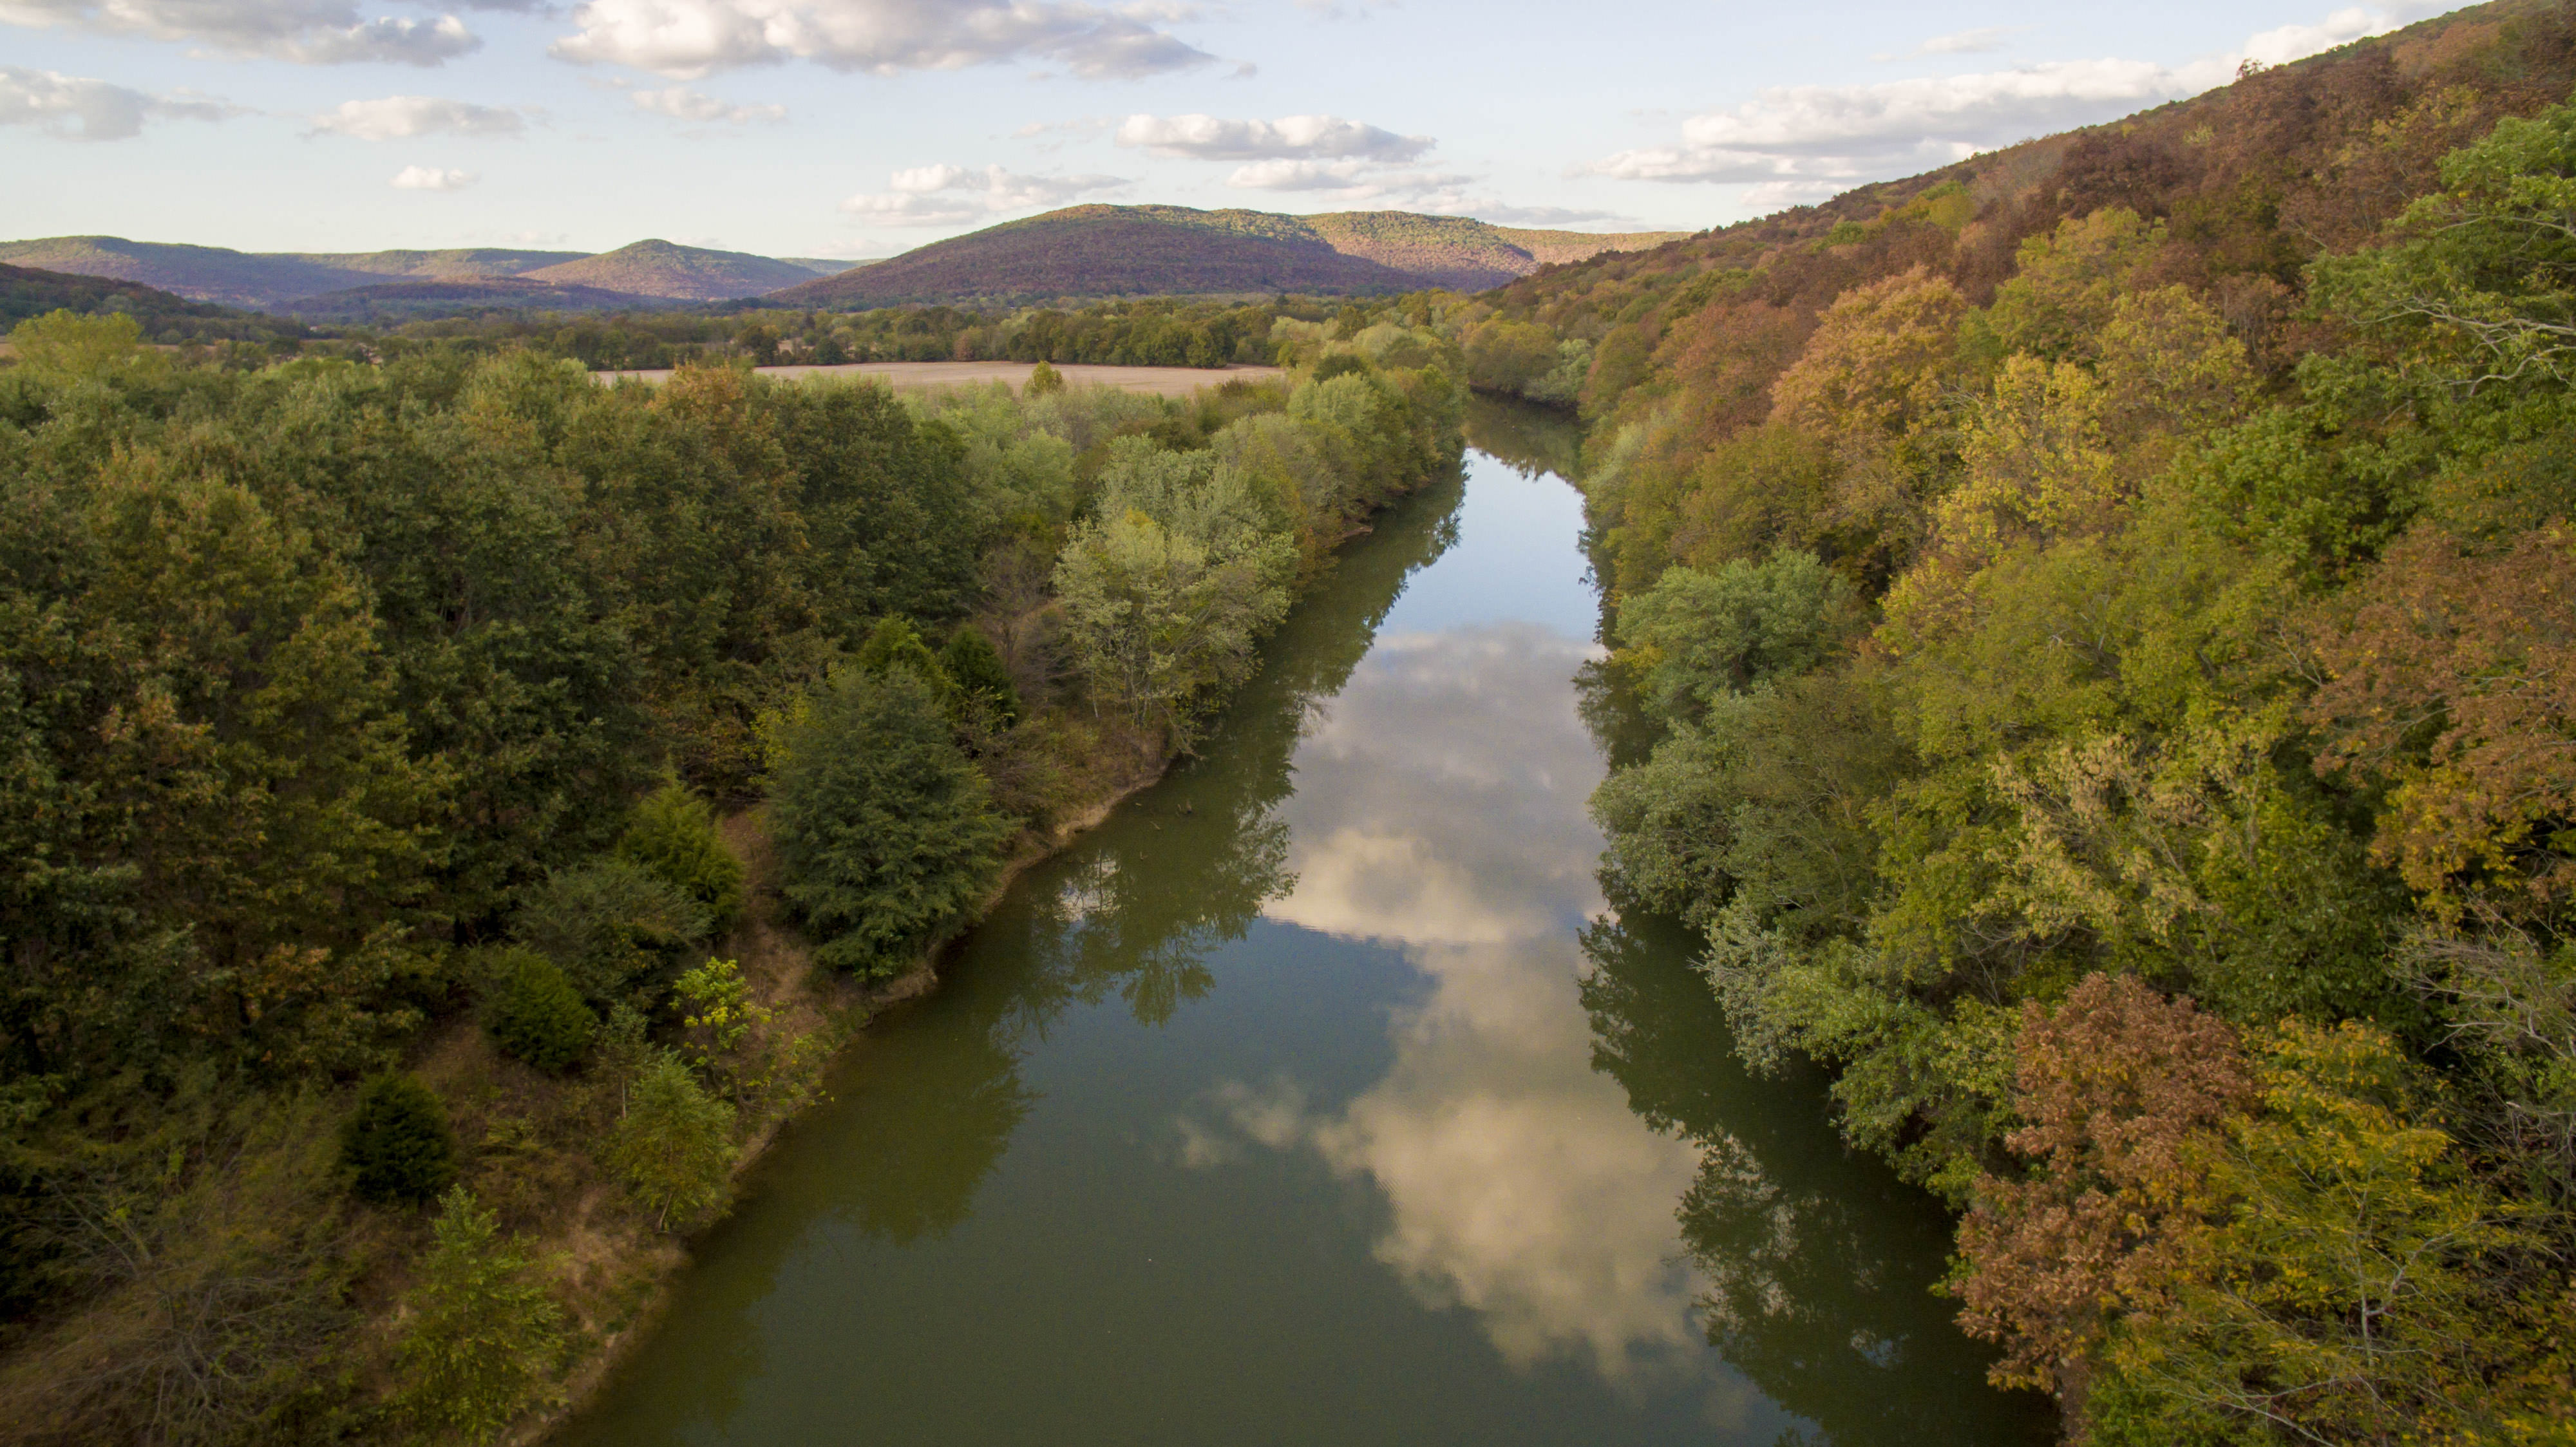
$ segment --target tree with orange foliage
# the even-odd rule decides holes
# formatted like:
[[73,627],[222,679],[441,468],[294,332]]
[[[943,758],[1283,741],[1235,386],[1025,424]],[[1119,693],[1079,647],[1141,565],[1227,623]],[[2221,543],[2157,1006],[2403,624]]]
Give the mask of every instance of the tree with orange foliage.
[[2254,1084],[2231,1028],[2183,999],[2167,1000],[2133,977],[2094,974],[2077,985],[2056,1011],[2026,1003],[2017,1052],[2015,1108],[2026,1123],[2006,1137],[2010,1148],[2036,1166],[2025,1179],[1986,1176],[1960,1232],[1962,1264],[1953,1282],[1966,1330],[2007,1346],[1991,1375],[1999,1385],[2049,1388],[2080,1408],[2094,1355],[2122,1309],[2185,1267],[2208,1204],[2193,1145],[2249,1094]]

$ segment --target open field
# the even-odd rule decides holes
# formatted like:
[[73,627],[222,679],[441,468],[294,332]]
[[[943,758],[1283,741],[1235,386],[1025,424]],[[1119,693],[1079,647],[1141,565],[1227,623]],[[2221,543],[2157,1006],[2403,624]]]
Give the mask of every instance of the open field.
[[[878,376],[899,387],[939,387],[1005,382],[1016,388],[1024,384],[1036,364],[998,361],[971,362],[874,362],[832,366],[786,365],[755,369],[763,375],[781,378],[820,376]],[[1071,385],[1103,385],[1164,396],[1178,396],[1233,380],[1261,381],[1284,375],[1277,367],[1238,365],[1223,368],[1137,367],[1066,363],[1056,368]],[[624,376],[657,383],[670,375],[669,368],[598,373],[604,379]]]

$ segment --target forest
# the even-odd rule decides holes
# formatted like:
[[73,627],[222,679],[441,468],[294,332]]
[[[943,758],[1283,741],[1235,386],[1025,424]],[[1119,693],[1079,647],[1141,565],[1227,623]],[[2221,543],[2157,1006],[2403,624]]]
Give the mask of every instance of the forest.
[[885,983],[914,971],[1069,821],[1157,774],[1255,664],[1255,647],[1375,509],[1458,468],[1456,351],[1427,329],[1334,343],[1320,322],[1298,373],[1166,400],[1054,381],[898,397],[878,384],[769,382],[738,366],[685,367],[661,386],[598,383],[584,364],[529,347],[412,346],[375,360],[312,356],[243,367],[147,347],[133,318],[55,313],[19,324],[0,381],[0,783],[8,982],[0,1017],[0,1438],[20,1442],[487,1441],[552,1411],[681,1259],[677,1241],[725,1211],[738,1169],[820,1088],[824,1063]]
[[1603,719],[1638,710],[1653,728],[1594,795],[1614,900],[1688,922],[1740,1057],[1758,1073],[1804,1058],[1829,1066],[1840,1129],[1959,1213],[1950,1294],[1966,1330],[1997,1345],[1996,1382],[2054,1392],[2074,1440],[2097,1443],[2564,1443],[2576,1377],[2576,341],[2576,17],[2555,4],[2491,5],[2269,72],[2113,127],[2032,143],[1812,210],[1544,274],[1442,311],[1474,385],[1578,409],[1591,425],[1580,466],[1616,652],[1591,683]]

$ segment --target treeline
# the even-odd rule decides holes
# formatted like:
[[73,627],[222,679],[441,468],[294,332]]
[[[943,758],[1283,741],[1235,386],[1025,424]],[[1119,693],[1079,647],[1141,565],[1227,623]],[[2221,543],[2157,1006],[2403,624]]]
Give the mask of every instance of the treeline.
[[[1353,306],[1335,302],[1282,298],[1269,304],[1236,306],[1156,300],[1101,303],[1077,309],[1036,308],[992,313],[941,306],[888,308],[854,313],[746,309],[727,314],[668,311],[577,317],[529,314],[416,322],[385,333],[344,329],[347,336],[395,353],[425,345],[466,352],[522,349],[580,361],[593,370],[652,369],[734,358],[756,365],[997,360],[1108,365],[1220,368],[1231,364],[1282,365],[1281,326],[1333,322]],[[1380,302],[1355,308],[1376,315],[1402,306]]]
[[905,404],[877,386],[772,384],[728,368],[686,369],[662,386],[597,386],[585,367],[525,350],[484,358],[426,346],[375,364],[309,358],[253,371],[191,365],[141,346],[131,320],[55,315],[20,326],[0,382],[0,814],[8,831],[0,1047],[0,1435],[24,1442],[489,1439],[550,1397],[649,1292],[665,1238],[720,1211],[744,1150],[805,1101],[847,1020],[749,917],[800,930],[819,966],[866,980],[906,969],[977,910],[1004,862],[1070,809],[1151,772],[1252,667],[1255,647],[1337,542],[1393,495],[1455,470],[1460,390],[1442,367],[1380,368],[1349,348],[1295,380],[1164,400],[1103,389],[947,392]]
[[2562,106],[2576,31],[2557,6],[2492,7],[2242,82],[2202,102],[1902,191],[1880,208],[1714,258],[1672,248],[1478,303],[1467,344],[1536,376],[1547,349],[1507,328],[1555,321],[1590,348],[1585,485],[1619,645],[1599,707],[1630,691],[1661,737],[1599,790],[1614,898],[1682,917],[1708,941],[1703,968],[1750,1066],[1827,1063],[1844,1131],[1963,1212],[1953,1292],[1966,1328],[2001,1345],[1997,1381],[2055,1391],[2078,1440],[2106,1443],[2566,1441],[2576,1405],[2576,541],[2576,405],[2564,313],[2576,263],[2576,111]]

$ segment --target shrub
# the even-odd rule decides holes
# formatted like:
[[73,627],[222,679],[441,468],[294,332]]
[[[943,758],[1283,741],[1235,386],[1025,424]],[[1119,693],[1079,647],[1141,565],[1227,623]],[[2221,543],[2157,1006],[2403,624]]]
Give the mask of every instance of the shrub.
[[827,965],[871,976],[892,975],[974,907],[993,881],[1010,827],[993,808],[989,786],[956,746],[932,686],[905,668],[878,677],[855,667],[841,670],[773,725],[772,810],[788,901],[821,944],[816,958]]
[[364,1089],[357,1109],[342,1129],[341,1164],[352,1173],[352,1190],[363,1199],[387,1203],[421,1203],[435,1198],[455,1178],[454,1144],[444,1103],[427,1087],[411,1076],[386,1075],[371,1081]]
[[710,805],[674,780],[640,801],[616,851],[619,857],[640,866],[688,895],[707,911],[711,933],[721,935],[739,920],[744,904],[744,868],[718,834]]
[[998,651],[980,630],[968,623],[953,632],[937,658],[940,667],[959,692],[983,702],[1004,727],[1018,723],[1023,710],[1011,677]]
[[538,1069],[559,1074],[576,1065],[587,1054],[597,1030],[597,1019],[560,966],[528,949],[505,950],[492,965],[493,986],[486,1006],[486,1027],[501,1051]]

